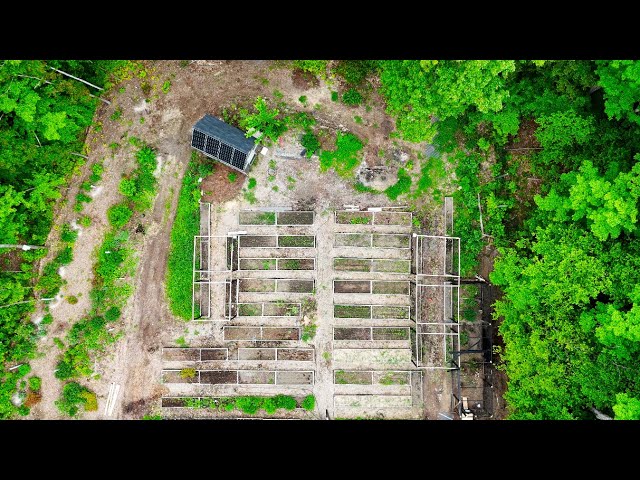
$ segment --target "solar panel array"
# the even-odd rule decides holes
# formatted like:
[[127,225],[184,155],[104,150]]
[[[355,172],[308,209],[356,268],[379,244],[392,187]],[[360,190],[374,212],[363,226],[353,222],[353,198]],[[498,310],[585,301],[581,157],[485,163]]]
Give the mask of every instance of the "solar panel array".
[[231,146],[226,143],[197,130],[194,129],[192,139],[192,147],[197,149],[216,159],[233,166],[239,169],[244,170],[247,153],[241,151]]
[[204,150],[205,140],[206,135],[200,131],[194,130],[193,133],[192,142],[192,146],[197,149],[202,151]]

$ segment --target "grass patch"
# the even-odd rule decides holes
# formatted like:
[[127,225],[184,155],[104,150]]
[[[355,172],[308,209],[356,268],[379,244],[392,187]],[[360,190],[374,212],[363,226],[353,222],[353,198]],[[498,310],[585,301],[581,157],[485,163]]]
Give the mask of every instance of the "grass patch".
[[351,88],[344,93],[342,97],[342,102],[347,105],[356,106],[361,104],[363,99],[362,95],[354,88]]
[[371,306],[353,305],[334,305],[334,317],[339,318],[371,318]]
[[171,233],[171,242],[168,259],[166,283],[166,291],[169,301],[170,308],[173,314],[185,320],[190,320],[192,312],[192,284],[193,240],[194,236],[199,234],[200,223],[199,212],[200,189],[198,182],[198,178],[208,175],[213,169],[213,165],[198,162],[194,155],[185,174],[179,195],[175,218]]
[[315,397],[312,395],[305,396],[300,403],[292,396],[279,394],[271,397],[255,396],[247,396],[225,397],[184,398],[180,399],[183,406],[187,408],[200,409],[209,409],[221,411],[228,411],[239,410],[248,415],[254,415],[261,411],[269,415],[274,413],[278,410],[284,410],[291,411],[297,408],[303,408],[310,411],[315,408]]
[[262,304],[239,304],[238,309],[238,316],[262,316]]
[[301,340],[304,342],[307,342],[311,340],[315,337],[317,330],[317,325],[313,322],[306,325],[303,325],[302,328]]
[[315,236],[278,236],[278,247],[314,247],[315,243]]
[[361,160],[361,151],[363,148],[363,144],[358,137],[350,133],[346,133],[338,132],[336,138],[336,149],[332,151],[326,150],[321,152],[320,157],[320,167],[321,171],[326,171],[332,167],[340,177],[348,177],[352,175],[354,170],[359,164]]
[[398,178],[397,182],[393,185],[389,186],[384,192],[390,200],[396,200],[400,195],[405,194],[409,192],[411,188],[412,181],[411,177],[403,167],[398,170]]

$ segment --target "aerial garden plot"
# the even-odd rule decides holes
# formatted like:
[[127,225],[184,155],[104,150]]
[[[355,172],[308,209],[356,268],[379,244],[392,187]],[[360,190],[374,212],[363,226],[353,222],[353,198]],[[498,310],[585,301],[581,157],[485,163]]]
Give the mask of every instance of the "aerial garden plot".
[[640,349],[637,320],[640,298],[640,256],[637,225],[640,177],[640,62],[624,60],[448,60],[140,61],[10,60],[0,65],[0,419],[177,419],[260,418],[325,420],[342,419],[640,419]]

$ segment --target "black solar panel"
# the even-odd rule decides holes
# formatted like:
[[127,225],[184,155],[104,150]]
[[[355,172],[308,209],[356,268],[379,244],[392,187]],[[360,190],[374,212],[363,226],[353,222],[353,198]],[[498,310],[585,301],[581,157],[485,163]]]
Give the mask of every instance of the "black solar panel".
[[234,150],[233,158],[232,162],[233,166],[240,169],[244,169],[245,163],[246,157],[247,159],[247,154],[239,150]]
[[220,160],[226,163],[231,164],[232,162],[233,151],[234,149],[230,146],[222,142],[221,141],[218,157]]
[[217,139],[207,136],[206,141],[206,146],[205,150],[207,154],[211,155],[217,158],[219,149],[220,143]]
[[206,135],[199,131],[195,130],[193,131],[192,142],[192,146],[195,148],[200,150],[204,150],[205,140]]
[[216,138],[194,129],[192,139],[191,146],[218,160],[244,171],[245,164],[248,154]]

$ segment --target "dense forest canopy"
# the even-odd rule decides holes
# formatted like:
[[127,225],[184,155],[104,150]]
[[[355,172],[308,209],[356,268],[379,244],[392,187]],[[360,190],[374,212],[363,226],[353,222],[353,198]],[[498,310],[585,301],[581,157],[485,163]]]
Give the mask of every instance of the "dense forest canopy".
[[[617,418],[640,418],[640,249],[638,245],[638,221],[640,130],[640,61],[586,61],[565,61],[381,62],[381,81],[391,112],[398,117],[398,130],[409,140],[433,140],[444,151],[464,150],[470,160],[476,152],[492,152],[496,157],[490,194],[509,207],[500,215],[488,216],[495,244],[500,253],[490,280],[505,292],[495,306],[504,345],[502,361],[509,380],[506,398],[513,419],[570,419],[593,418],[593,407]],[[518,151],[514,141],[534,133],[528,148]],[[533,189],[525,177],[538,179]]]

